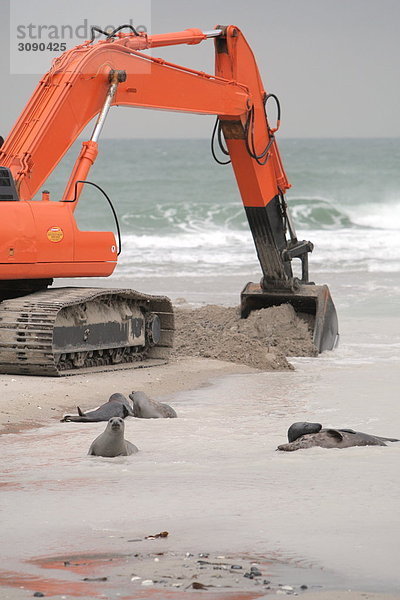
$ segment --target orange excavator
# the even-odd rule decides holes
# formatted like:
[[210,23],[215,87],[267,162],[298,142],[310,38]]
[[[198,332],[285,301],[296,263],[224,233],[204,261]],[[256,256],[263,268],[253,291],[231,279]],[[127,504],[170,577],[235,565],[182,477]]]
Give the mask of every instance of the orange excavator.
[[[253,310],[289,302],[298,313],[309,314],[313,324],[315,344],[319,351],[334,348],[338,334],[336,311],[327,286],[317,286],[308,281],[308,254],[314,248],[311,242],[298,240],[285,198],[285,192],[290,187],[280,157],[275,137],[280,118],[279,99],[264,90],[254,56],[244,36],[236,26],[218,26],[209,32],[193,29],[159,35],[140,34],[130,25],[123,25],[108,33],[92,27],[92,39],[69,50],[54,60],[50,71],[43,77],[0,150],[0,373],[59,375],[85,369],[103,369],[120,365],[150,365],[167,360],[172,345],[174,325],[171,302],[167,297],[146,295],[127,289],[79,288],[49,288],[54,278],[110,276],[116,266],[120,245],[118,222],[118,245],[113,232],[79,231],[74,216],[83,186],[95,184],[86,179],[98,152],[98,139],[110,107],[119,105],[213,115],[217,117],[213,135],[225,155],[233,167],[263,274],[260,284],[248,283],[241,295],[241,311],[244,318]],[[215,75],[198,71],[145,54],[146,49],[179,44],[197,44],[213,38],[215,46]],[[52,200],[48,191],[42,191],[41,200],[32,199],[85,126],[98,115],[91,138],[83,143],[62,198]],[[276,128],[270,128],[266,108],[269,98],[279,106]],[[293,258],[301,260],[301,277],[294,277],[292,267]],[[95,30],[104,37],[95,42]]]

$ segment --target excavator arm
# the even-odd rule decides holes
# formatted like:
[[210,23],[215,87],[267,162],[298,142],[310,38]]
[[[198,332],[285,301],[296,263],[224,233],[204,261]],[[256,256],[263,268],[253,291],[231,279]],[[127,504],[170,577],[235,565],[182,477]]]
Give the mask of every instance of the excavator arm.
[[[93,39],[66,52],[54,61],[51,69],[40,81],[30,100],[0,150],[0,208],[4,217],[0,226],[0,278],[8,289],[13,281],[20,295],[47,285],[54,277],[109,276],[114,269],[118,258],[114,235],[108,232],[82,232],[77,229],[73,213],[90,169],[97,156],[99,136],[110,106],[124,106],[217,115],[219,140],[223,134],[254,240],[263,275],[260,285],[248,284],[242,294],[242,316],[246,317],[251,310],[289,301],[298,312],[310,313],[314,318],[314,341],[320,351],[334,346],[337,336],[336,314],[327,286],[309,285],[307,256],[313,247],[311,243],[297,239],[285,198],[285,192],[290,187],[282,164],[274,134],[277,128],[271,130],[266,113],[268,95],[264,89],[254,56],[241,31],[235,26],[219,27],[206,33],[198,29],[159,35],[123,31],[119,28],[102,40],[93,43]],[[177,65],[145,53],[147,49],[178,44],[198,44],[211,37],[215,43],[215,75]],[[47,192],[43,192],[41,201],[33,201],[34,196],[83,129],[97,114],[97,120],[91,138],[83,143],[61,201],[51,201]],[[292,258],[301,259],[301,279],[293,277]]]
[[125,72],[126,80],[120,84],[110,106],[127,106],[202,114],[220,114],[226,117],[238,118],[247,115],[250,92],[245,85],[224,78],[176,65],[160,59],[150,57],[139,50],[180,43],[196,44],[207,36],[198,30],[187,30],[187,32],[151,36],[130,34],[91,44],[87,43],[70,50],[54,61],[52,68],[41,80],[31,98],[0,151],[0,165],[9,167],[13,175],[21,200],[31,200],[40,187],[88,122],[101,112],[110,86],[110,75],[114,72]]

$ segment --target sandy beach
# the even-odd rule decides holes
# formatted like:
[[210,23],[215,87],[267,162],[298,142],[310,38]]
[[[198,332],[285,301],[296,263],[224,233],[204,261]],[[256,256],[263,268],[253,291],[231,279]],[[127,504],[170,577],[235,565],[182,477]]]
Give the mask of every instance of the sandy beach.
[[196,388],[207,383],[211,378],[229,373],[252,372],[251,367],[209,359],[188,357],[171,359],[170,364],[147,368],[125,369],[56,378],[48,378],[0,374],[0,384],[2,391],[0,402],[0,421],[1,433],[14,433],[23,429],[39,427],[59,421],[65,412],[76,412],[76,406],[86,409],[92,408],[106,402],[110,395],[117,392],[127,395],[133,390],[143,389],[150,395],[156,397],[166,396],[181,391]]
[[[324,583],[318,585],[314,569],[302,568],[299,575],[297,566],[272,554],[269,558],[247,552],[220,555],[216,553],[200,553],[196,543],[192,547],[193,552],[182,552],[181,541],[174,542],[174,536],[149,542],[142,530],[138,538],[125,540],[135,549],[126,554],[126,545],[114,540],[112,548],[95,556],[82,549],[82,554],[63,552],[61,547],[50,557],[39,553],[38,557],[29,559],[21,570],[4,570],[0,577],[2,600],[25,600],[35,593],[54,598],[127,598],[181,599],[189,593],[200,593],[208,600],[247,600],[258,598],[275,598],[285,595],[301,594],[309,600],[399,600],[400,595],[362,591],[362,583],[355,589],[331,589]],[[78,375],[58,379],[34,377],[0,375],[2,393],[0,404],[1,432],[4,440],[9,433],[26,435],[33,428],[42,431],[57,424],[64,413],[76,411],[76,407],[91,408],[104,402],[114,392],[128,393],[133,389],[142,389],[155,398],[173,403],[174,395],[200,389],[214,381],[225,381],[227,377],[261,373],[247,365],[195,357],[179,357],[162,366]],[[252,568],[259,569],[264,576],[244,579],[242,574]],[[232,567],[240,574],[233,584]],[[61,424],[66,428],[79,426],[79,424]],[[136,560],[135,571],[131,564]],[[148,530],[149,535],[157,532]],[[8,439],[18,439],[14,435]]]
[[88,373],[49,379],[40,377],[0,375],[0,385],[4,391],[0,400],[0,432],[14,432],[59,420],[63,412],[76,412],[77,405],[83,410],[105,403],[111,394],[118,392],[127,395],[133,390],[145,390],[147,394],[159,397],[199,387],[218,375],[249,372],[259,369],[268,371],[293,369],[286,357],[291,355],[312,356],[316,353],[307,323],[297,316],[291,306],[273,307],[256,312],[246,320],[240,319],[239,309],[210,305],[194,310],[184,303],[187,308],[175,309],[176,326],[173,351],[169,364],[152,367],[125,368],[103,371],[98,367]]

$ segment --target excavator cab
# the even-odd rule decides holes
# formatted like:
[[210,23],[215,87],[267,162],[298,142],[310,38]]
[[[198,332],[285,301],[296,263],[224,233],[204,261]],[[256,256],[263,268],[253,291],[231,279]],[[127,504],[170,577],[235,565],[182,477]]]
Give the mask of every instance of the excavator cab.
[[10,169],[0,166],[0,201],[18,201],[19,199],[15,184]]

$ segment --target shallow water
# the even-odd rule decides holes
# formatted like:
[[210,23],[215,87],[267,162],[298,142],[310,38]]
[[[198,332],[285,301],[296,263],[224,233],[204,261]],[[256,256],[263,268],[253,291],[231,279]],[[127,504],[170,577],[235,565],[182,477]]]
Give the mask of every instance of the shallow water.
[[367,343],[354,349],[350,343],[317,359],[295,359],[296,372],[238,375],[215,380],[210,386],[164,398],[176,408],[179,418],[154,420],[126,419],[126,437],[141,449],[137,455],[112,459],[86,456],[90,443],[104,428],[104,423],[90,424],[63,423],[30,432],[0,437],[0,451],[6,468],[1,479],[1,506],[8,519],[3,520],[0,558],[4,569],[14,570],[18,562],[37,556],[95,551],[133,551],[127,540],[166,530],[171,533],[163,548],[181,552],[277,553],[284,559],[324,568],[331,584],[361,589],[396,591],[399,585],[398,558],[400,526],[398,508],[398,469],[400,445],[329,450],[317,448],[291,453],[278,453],[274,448],[285,440],[286,428],[296,420],[316,420],[330,426],[344,426],[387,436],[399,435],[398,358],[383,354],[379,363],[368,360],[377,347]]

